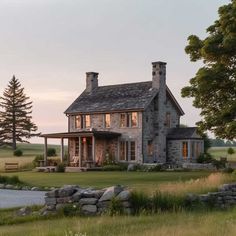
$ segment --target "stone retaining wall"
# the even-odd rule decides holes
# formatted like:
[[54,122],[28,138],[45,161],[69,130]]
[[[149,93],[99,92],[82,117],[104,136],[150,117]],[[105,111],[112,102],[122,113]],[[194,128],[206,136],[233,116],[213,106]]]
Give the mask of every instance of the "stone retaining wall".
[[218,208],[225,209],[230,207],[234,205],[236,205],[236,183],[233,183],[229,184],[225,184],[219,187],[217,192],[210,192],[207,194],[203,194],[199,195],[189,194],[187,197],[187,199],[193,206],[194,202],[200,202],[209,206]]
[[129,214],[132,212],[130,201],[130,191],[121,186],[114,186],[107,188],[99,190],[88,188],[82,188],[78,186],[68,185],[61,188],[55,189],[50,191],[45,194],[45,206],[43,210],[44,214],[57,211],[69,204],[73,204],[80,209],[81,214],[86,215],[98,215],[102,213],[106,212],[110,209],[112,199],[116,199],[119,200],[123,209],[124,213]]

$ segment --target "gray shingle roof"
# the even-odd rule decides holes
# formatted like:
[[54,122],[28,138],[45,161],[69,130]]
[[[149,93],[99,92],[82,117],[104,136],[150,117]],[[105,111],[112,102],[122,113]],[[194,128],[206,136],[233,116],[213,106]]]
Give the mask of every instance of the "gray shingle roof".
[[[100,86],[96,88],[90,93],[85,91],[73,102],[65,112],[66,114],[81,113],[104,112],[114,111],[131,110],[141,110],[145,109],[155,96],[156,96],[159,91],[152,89],[152,81],[146,82],[140,82],[136,83],[122,84],[106,86]],[[182,110],[176,101],[172,99],[179,109],[182,115]],[[167,94],[171,95],[169,90],[167,87]]]
[[167,139],[202,139],[202,137],[201,136],[197,134],[197,128],[195,127],[186,127],[182,128],[173,128],[169,129],[168,136],[167,134]]

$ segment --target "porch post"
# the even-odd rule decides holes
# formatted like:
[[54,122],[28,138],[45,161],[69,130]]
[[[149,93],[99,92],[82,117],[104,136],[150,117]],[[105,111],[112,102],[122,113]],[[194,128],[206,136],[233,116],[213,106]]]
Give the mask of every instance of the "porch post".
[[44,166],[47,166],[47,137],[44,137]]
[[81,140],[81,136],[79,136],[79,167],[81,167],[81,163],[82,153],[81,147],[82,149]]
[[61,162],[63,162],[64,158],[64,138],[61,138],[61,156],[60,154],[61,158]]
[[94,164],[96,162],[95,155],[95,138],[96,137],[92,136],[92,152]]

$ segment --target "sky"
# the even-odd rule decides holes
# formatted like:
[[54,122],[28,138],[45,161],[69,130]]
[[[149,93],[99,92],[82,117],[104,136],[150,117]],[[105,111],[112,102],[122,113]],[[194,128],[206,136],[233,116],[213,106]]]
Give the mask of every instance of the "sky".
[[[181,119],[181,123],[190,126],[194,126],[196,122],[200,120],[199,111],[192,106],[192,100],[187,98],[181,98],[181,88],[187,85],[189,80],[193,77],[201,64],[191,62],[184,50],[189,35],[195,34],[202,38],[206,36],[206,28],[218,18],[217,10],[221,5],[228,4],[229,0],[99,0],[0,0],[0,97],[14,73],[33,102],[33,120],[38,126],[39,132],[46,133],[67,131],[67,119],[63,112],[85,88],[85,73],[89,71],[99,72],[99,85],[107,85],[121,83],[128,83],[151,80],[151,61],[167,61],[167,84],[185,112],[185,114]],[[43,142],[42,138],[34,138],[31,142]]]

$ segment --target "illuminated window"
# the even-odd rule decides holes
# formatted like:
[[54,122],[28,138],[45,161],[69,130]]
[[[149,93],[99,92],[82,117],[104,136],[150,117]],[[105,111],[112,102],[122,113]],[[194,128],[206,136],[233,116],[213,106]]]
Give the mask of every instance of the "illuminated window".
[[132,112],[131,115],[131,120],[132,118],[131,122],[131,126],[133,127],[137,127],[138,125],[138,113],[136,112]]
[[83,119],[81,118],[84,118],[80,115],[76,115],[78,116],[75,116],[75,126],[78,130],[79,129],[83,128]]
[[187,159],[188,155],[188,142],[182,142],[182,157],[185,159]]
[[90,128],[91,126],[91,120],[90,115],[85,115],[85,128]]
[[106,128],[110,128],[111,126],[111,115],[109,114],[105,114],[105,126]]
[[125,148],[126,146],[124,141],[121,141],[120,144],[120,159],[121,161],[125,161],[126,159],[126,153]]
[[120,127],[126,127],[126,115],[127,114],[124,113],[120,114]]
[[136,160],[136,146],[134,141],[131,141],[130,144],[130,160],[132,161]]
[[136,159],[136,142],[134,141],[120,141],[120,161],[135,161]]

